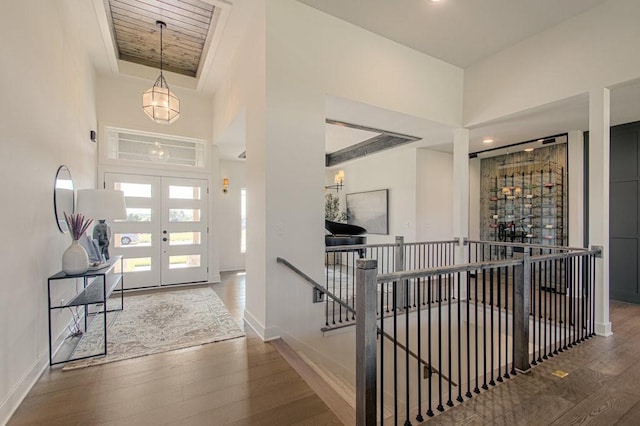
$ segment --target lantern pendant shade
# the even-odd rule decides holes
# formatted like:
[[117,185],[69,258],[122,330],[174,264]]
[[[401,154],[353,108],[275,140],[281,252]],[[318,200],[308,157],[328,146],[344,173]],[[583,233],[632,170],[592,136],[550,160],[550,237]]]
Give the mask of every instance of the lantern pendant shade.
[[143,93],[143,110],[151,119],[160,124],[170,124],[179,118],[180,110],[180,101],[171,91],[163,75],[163,42],[162,38],[163,30],[167,25],[161,21],[156,21],[156,25],[160,28],[160,74],[152,88]]
[[164,124],[170,124],[179,118],[180,110],[180,100],[171,92],[167,83],[162,73],[155,82],[153,87],[143,93],[143,109],[148,116],[157,123]]

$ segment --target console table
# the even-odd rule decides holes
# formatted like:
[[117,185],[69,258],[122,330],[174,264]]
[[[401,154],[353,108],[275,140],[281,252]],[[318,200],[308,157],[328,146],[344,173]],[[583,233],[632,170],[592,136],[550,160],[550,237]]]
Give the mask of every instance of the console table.
[[[123,309],[124,294],[123,289],[123,263],[122,256],[113,256],[103,267],[77,275],[69,275],[61,271],[48,278],[49,340],[49,357],[51,366],[76,360],[107,355],[107,313]],[[101,351],[81,356],[74,356],[74,352],[77,346],[84,337],[99,333],[103,343]],[[52,335],[54,326],[65,326],[68,330],[67,335],[58,348],[54,348],[57,338]],[[89,324],[98,316],[102,316],[103,326],[89,332]],[[111,299],[117,304],[119,299],[119,306],[107,307],[107,302],[114,291],[120,291],[120,298]],[[67,309],[71,315],[70,319],[62,313]]]

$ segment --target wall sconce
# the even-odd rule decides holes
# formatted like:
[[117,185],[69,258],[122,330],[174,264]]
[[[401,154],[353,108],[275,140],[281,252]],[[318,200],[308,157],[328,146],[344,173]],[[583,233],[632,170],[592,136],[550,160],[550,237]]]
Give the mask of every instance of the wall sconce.
[[229,180],[228,178],[223,178],[223,184],[222,189],[225,194],[228,192]]
[[344,170],[340,170],[335,174],[334,179],[334,184],[332,185],[325,186],[325,189],[335,189],[337,193],[339,190],[343,189],[344,177]]

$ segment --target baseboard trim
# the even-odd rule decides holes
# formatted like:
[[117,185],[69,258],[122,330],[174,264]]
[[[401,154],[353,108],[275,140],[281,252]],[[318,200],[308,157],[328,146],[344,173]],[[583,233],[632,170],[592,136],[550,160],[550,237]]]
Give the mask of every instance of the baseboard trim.
[[280,329],[276,327],[266,327],[259,321],[248,311],[245,308],[244,313],[244,322],[265,342],[280,338]]
[[[34,386],[39,378],[49,366],[49,354],[47,349],[34,363],[30,370],[27,372],[10,392],[5,400],[0,403],[0,425],[5,425],[20,405],[29,392]],[[73,324],[73,320],[70,320],[66,327],[61,330],[52,345],[54,349],[53,354],[57,353],[66,338],[68,328]],[[84,315],[81,315],[80,320],[84,320]]]
[[597,323],[596,321],[595,325],[595,329],[596,335],[606,337],[613,335],[611,322],[603,323]]
[[356,423],[355,410],[333,389],[329,383],[323,378],[310,366],[282,339],[277,339],[270,342],[292,367],[320,398],[339,419],[344,425],[352,425]]
[[0,405],[0,424],[3,425],[7,424],[10,419],[42,374],[48,367],[49,363],[48,352],[46,352],[40,356],[29,370],[18,382],[5,399]]

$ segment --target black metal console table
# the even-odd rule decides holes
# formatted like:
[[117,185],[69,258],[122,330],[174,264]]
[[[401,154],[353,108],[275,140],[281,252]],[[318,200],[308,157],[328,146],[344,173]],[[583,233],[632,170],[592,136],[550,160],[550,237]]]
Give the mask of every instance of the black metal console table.
[[[122,256],[113,256],[102,268],[88,271],[84,274],[74,275],[69,275],[61,271],[48,278],[49,338],[49,357],[51,366],[76,360],[107,355],[107,312],[122,311],[124,298],[123,285],[123,263]],[[103,338],[103,350],[89,355],[74,357],[74,351],[82,338],[89,334],[88,327],[92,320],[98,315],[102,315],[103,327],[90,333],[101,333]],[[73,324],[72,328],[57,349],[53,347],[57,339],[52,335],[54,322],[69,328],[69,324]],[[119,306],[112,308],[107,308],[107,302],[114,291],[120,291]],[[73,317],[64,323],[65,318],[60,312],[68,309]]]

